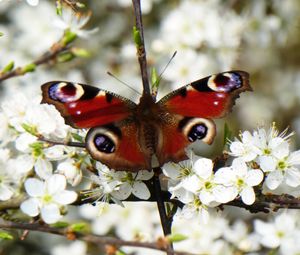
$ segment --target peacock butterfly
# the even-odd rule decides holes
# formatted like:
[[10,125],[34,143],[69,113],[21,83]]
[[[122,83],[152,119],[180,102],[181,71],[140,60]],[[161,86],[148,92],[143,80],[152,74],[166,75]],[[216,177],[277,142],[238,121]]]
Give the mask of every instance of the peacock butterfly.
[[75,128],[89,128],[85,141],[85,147],[94,159],[102,162],[112,169],[119,170],[138,171],[142,169],[151,169],[156,155],[156,163],[160,166],[169,161],[178,162],[186,159],[185,147],[199,139],[208,144],[212,143],[216,133],[216,128],[212,118],[220,118],[230,111],[236,99],[242,91],[251,90],[248,73],[241,71],[229,71],[209,76],[193,82],[170,93],[157,102],[151,95],[143,93],[138,104],[116,94],[92,86],[62,81],[52,81],[42,85],[43,97],[42,103],[53,104],[65,119],[66,123]]

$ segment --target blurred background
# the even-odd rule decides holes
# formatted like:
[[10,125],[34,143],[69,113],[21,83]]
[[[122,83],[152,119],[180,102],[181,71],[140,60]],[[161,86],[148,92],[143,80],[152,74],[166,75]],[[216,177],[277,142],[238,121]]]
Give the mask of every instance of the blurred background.
[[[237,101],[232,113],[225,119],[217,120],[219,136],[213,146],[200,145],[198,149],[202,156],[216,156],[222,152],[222,138],[225,121],[237,136],[240,130],[252,130],[262,126],[268,127],[275,121],[279,130],[289,129],[296,131],[294,146],[300,149],[300,4],[300,0],[255,0],[249,1],[227,0],[181,0],[168,1],[158,0],[142,0],[145,39],[149,67],[161,72],[176,50],[177,54],[163,74],[159,89],[159,98],[183,85],[214,73],[237,69],[249,72],[253,92],[243,93]],[[77,24],[78,31],[83,31],[82,36],[75,40],[74,45],[89,52],[88,56],[58,61],[38,67],[35,71],[24,76],[9,79],[0,84],[0,101],[7,100],[21,93],[30,98],[40,95],[40,84],[52,80],[66,80],[85,83],[107,89],[137,101],[140,95],[108,75],[107,70],[138,91],[142,91],[141,81],[135,46],[132,40],[133,12],[130,0],[110,0],[92,1],[81,1],[86,7],[79,8],[79,12],[91,13],[89,22],[82,28]],[[0,38],[0,70],[12,60],[18,66],[23,66],[38,58],[60,39],[70,18],[63,19],[56,14],[55,1],[0,0],[0,30],[3,34]],[[100,234],[110,233],[129,240],[141,235],[149,241],[161,234],[158,216],[154,205],[137,203],[129,205],[124,209],[113,206],[96,218],[97,210],[87,205],[77,209],[69,216],[71,220],[90,220],[94,232]],[[253,216],[241,210],[235,209],[216,216],[208,226],[196,228],[190,221],[188,230],[183,227],[186,223],[177,222],[173,228],[194,237],[190,240],[179,244],[179,248],[185,249],[190,246],[191,252],[211,252],[208,254],[232,254],[233,241],[224,234],[224,229],[236,228],[234,234],[250,231],[245,220],[250,220]],[[0,254],[30,254],[45,254],[60,255],[70,251],[73,255],[94,254],[103,254],[82,242],[67,243],[61,238],[31,233],[24,243],[18,240],[3,244]],[[253,248],[243,251],[244,247],[239,247],[243,254],[255,251],[255,241],[247,245]],[[143,250],[138,254],[157,254],[152,251]],[[70,8],[63,8],[63,16],[71,12]],[[242,220],[237,223],[232,221],[238,215]],[[142,226],[136,222],[144,222]]]

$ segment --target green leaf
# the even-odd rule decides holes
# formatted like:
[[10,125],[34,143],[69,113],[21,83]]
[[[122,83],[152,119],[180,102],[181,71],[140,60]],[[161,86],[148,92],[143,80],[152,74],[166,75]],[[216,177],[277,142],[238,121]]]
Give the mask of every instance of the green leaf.
[[0,37],[4,35],[4,33],[0,32]]
[[56,11],[57,15],[62,16],[62,5],[60,0],[57,0],[56,3]]
[[134,26],[133,29],[133,38],[136,45],[138,47],[142,46],[142,42],[140,33],[138,29]]
[[9,240],[10,240],[14,239],[12,235],[6,232],[0,232],[0,239]]
[[85,49],[81,48],[80,48],[75,47],[71,49],[72,53],[77,57],[89,58],[91,55],[89,51]]
[[23,123],[22,126],[25,131],[35,136],[37,136],[38,133],[36,127],[34,126],[29,125],[25,123]]
[[224,126],[224,135],[223,142],[224,146],[226,146],[228,142],[228,140],[231,140],[233,136],[233,133],[229,127],[227,123],[225,123]]
[[126,255],[128,254],[123,251],[119,250],[114,254],[117,255]]
[[69,52],[64,52],[66,53],[62,53],[57,56],[57,61],[63,63],[61,62],[66,62],[71,61],[75,57],[73,53]]
[[54,227],[57,228],[65,228],[69,226],[69,223],[60,221],[58,222],[57,222],[53,224],[50,225]]
[[178,242],[186,240],[188,237],[185,235],[177,233],[173,233],[175,234],[168,235],[167,238],[170,242]]
[[72,138],[77,141],[82,142],[84,141],[84,137],[83,137],[76,133],[71,133]]
[[6,73],[10,71],[14,68],[14,61],[9,62],[4,68],[3,68],[1,72],[2,74]]
[[152,68],[151,71],[151,78],[152,88],[153,88],[157,89],[159,85],[160,80],[159,79],[157,72],[155,68]]
[[69,30],[65,30],[64,37],[63,36],[62,41],[63,45],[67,45],[74,41],[77,37],[76,33],[74,33]]
[[83,222],[78,222],[80,223],[75,223],[70,226],[71,230],[75,232],[84,233],[89,232],[89,225],[87,223]]
[[22,68],[21,72],[24,74],[26,73],[35,71],[36,67],[37,66],[33,63],[31,63]]

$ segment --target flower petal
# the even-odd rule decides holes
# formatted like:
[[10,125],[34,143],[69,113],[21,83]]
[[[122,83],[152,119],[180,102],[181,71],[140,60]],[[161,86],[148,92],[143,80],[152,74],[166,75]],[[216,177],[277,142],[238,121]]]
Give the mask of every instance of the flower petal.
[[24,182],[25,189],[29,196],[34,197],[38,197],[42,196],[45,192],[45,186],[44,182],[41,181],[35,178],[29,178]]
[[255,201],[255,195],[254,191],[252,187],[245,187],[240,193],[243,203],[248,204],[246,205],[250,205],[254,203]]
[[133,185],[132,193],[137,197],[141,199],[145,199],[145,200],[149,199],[151,194],[150,193],[148,188],[144,182],[135,182]]
[[247,176],[246,181],[247,185],[251,186],[255,186],[261,183],[263,179],[264,176],[261,170],[249,170]]
[[267,187],[272,190],[276,189],[282,182],[283,180],[283,175],[281,171],[272,171],[274,172],[270,172],[267,177],[265,181]]
[[55,204],[49,204],[41,208],[41,216],[44,221],[48,224],[51,224],[56,222],[63,216],[60,213],[59,207]]
[[29,198],[31,199],[26,200],[20,205],[20,209],[26,214],[32,217],[37,216],[39,213],[39,202],[38,200],[34,198]]
[[0,200],[4,201],[10,199],[13,195],[14,193],[8,186],[4,185],[0,185]]
[[53,197],[53,200],[59,204],[64,205],[70,204],[74,202],[77,198],[77,193],[73,191],[65,190],[64,190],[60,192],[55,194]]
[[54,174],[46,181],[47,185],[47,189],[49,194],[54,195],[52,194],[58,193],[62,191],[66,188],[66,177],[64,175],[58,174]]
[[46,180],[52,176],[53,168],[51,162],[50,162],[46,159],[42,158],[38,158],[34,166],[35,166],[35,171],[40,178]]
[[152,178],[154,174],[154,172],[153,171],[141,170],[143,171],[139,171],[135,179],[136,180],[148,180]]
[[208,179],[211,175],[212,174],[213,164],[212,160],[206,158],[202,158],[197,160],[196,160],[193,165],[194,170],[196,174],[200,177],[204,179]]
[[294,167],[290,168],[286,171],[285,177],[286,179],[285,181],[288,186],[292,187],[296,187],[300,185],[300,170]]
[[223,167],[216,171],[214,178],[215,183],[220,184],[227,185],[231,185],[234,181],[236,178],[235,174],[234,173],[230,167]]

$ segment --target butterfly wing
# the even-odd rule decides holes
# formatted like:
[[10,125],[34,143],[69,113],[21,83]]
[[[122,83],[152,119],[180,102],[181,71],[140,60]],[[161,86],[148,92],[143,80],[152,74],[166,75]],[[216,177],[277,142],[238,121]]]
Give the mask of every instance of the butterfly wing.
[[76,83],[57,81],[52,81],[42,85],[43,98],[42,103],[46,103],[53,104],[65,119],[67,124],[68,124],[75,128],[89,128],[103,125],[122,120],[128,117],[133,109],[136,107],[136,104],[129,100],[115,94],[92,86]]
[[164,97],[157,103],[166,113],[164,117],[160,128],[161,132],[160,138],[161,140],[156,149],[158,158],[161,165],[166,162],[171,161],[177,162],[185,159],[185,147],[199,139],[211,145],[216,134],[216,128],[212,118],[220,118],[226,115],[231,110],[236,98],[244,91],[251,90],[248,73],[241,71],[230,71],[209,76],[191,83],[171,93]]
[[150,155],[142,150],[139,141],[139,131],[138,127],[131,119],[134,110],[137,106],[132,101],[112,93],[92,86],[75,83],[58,81],[53,81],[42,85],[43,98],[42,103],[46,103],[53,104],[65,119],[67,124],[75,128],[91,128],[86,137],[86,148],[94,159],[99,161],[116,170],[127,170],[136,171],[139,169],[148,169],[150,165]]

